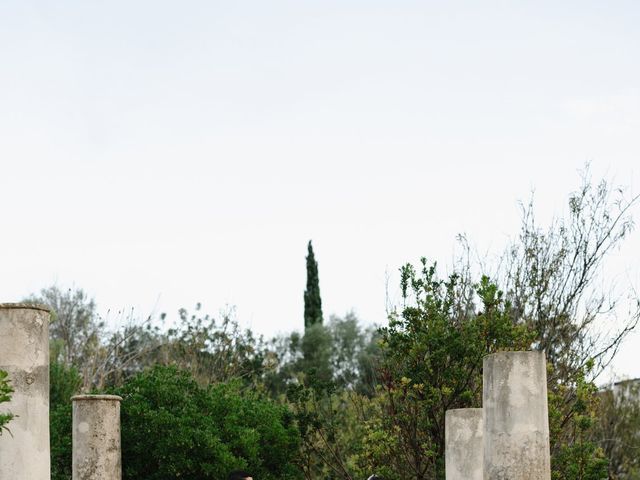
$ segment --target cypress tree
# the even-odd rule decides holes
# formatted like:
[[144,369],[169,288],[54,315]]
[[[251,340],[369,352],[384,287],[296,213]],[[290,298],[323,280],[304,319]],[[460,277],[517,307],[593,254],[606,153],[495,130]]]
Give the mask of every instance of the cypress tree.
[[311,241],[308,242],[308,253],[306,258],[307,276],[307,282],[306,289],[304,293],[304,316],[305,328],[315,324],[322,324],[323,319],[322,312],[321,299],[319,285],[318,266],[314,254]]

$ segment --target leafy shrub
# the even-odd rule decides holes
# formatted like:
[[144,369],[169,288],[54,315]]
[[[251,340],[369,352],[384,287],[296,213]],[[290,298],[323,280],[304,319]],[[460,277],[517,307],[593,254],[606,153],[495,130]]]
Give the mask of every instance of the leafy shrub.
[[200,387],[189,374],[174,367],[162,367],[158,366],[135,377],[121,388],[113,392],[123,397],[122,414],[123,467],[125,478],[156,480],[171,478],[198,479],[224,479],[230,470],[240,468],[252,471],[258,479],[291,479],[300,477],[293,462],[298,450],[299,436],[290,413],[283,407],[278,406],[251,393],[242,392],[237,384],[233,383]]
[[[13,390],[10,385],[7,372],[0,370],[0,403],[8,402],[10,401]],[[9,430],[5,425],[12,420],[13,416],[11,413],[0,413],[0,435],[2,435],[3,430]]]
[[50,443],[51,465],[51,480],[72,480],[72,405],[70,399],[66,403],[58,405],[50,410]]
[[56,360],[52,360],[49,367],[50,379],[50,397],[49,399],[51,412],[61,405],[70,405],[71,401],[71,397],[78,393],[82,385],[82,378],[76,368],[72,366],[68,366]]
[[[289,410],[251,392],[242,391],[238,383],[218,384],[207,387],[200,386],[189,373],[174,367],[157,366],[132,378],[123,386],[109,392],[123,397],[121,412],[123,474],[125,479],[148,480],[163,480],[176,478],[198,480],[223,480],[233,468],[250,470],[256,478],[268,480],[302,478],[296,463],[299,447],[299,434]],[[71,462],[71,405],[62,405],[52,412],[51,424],[53,480],[67,479]]]

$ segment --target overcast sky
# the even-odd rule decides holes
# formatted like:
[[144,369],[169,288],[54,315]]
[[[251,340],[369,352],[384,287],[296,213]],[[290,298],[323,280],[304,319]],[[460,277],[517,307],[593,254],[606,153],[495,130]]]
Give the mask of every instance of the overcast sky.
[[[569,192],[579,184],[579,170],[590,160],[595,177],[606,175],[637,193],[640,168],[640,4],[636,1],[499,2],[363,1],[58,1],[1,0],[0,5],[0,253],[2,301],[15,301],[48,285],[84,287],[97,301],[102,312],[133,308],[141,316],[201,303],[210,313],[234,304],[241,324],[266,334],[302,328],[306,243],[312,238],[317,255],[325,314],[342,314],[353,309],[365,323],[384,322],[387,276],[391,301],[397,298],[397,268],[424,255],[447,266],[455,254],[455,235],[464,232],[481,252],[497,255],[519,226],[518,200],[527,200],[534,188],[541,222],[563,213]],[[607,273],[617,285],[640,285],[640,232],[634,232],[621,250],[612,253]],[[640,377],[640,333],[633,334],[614,365],[618,375]]]

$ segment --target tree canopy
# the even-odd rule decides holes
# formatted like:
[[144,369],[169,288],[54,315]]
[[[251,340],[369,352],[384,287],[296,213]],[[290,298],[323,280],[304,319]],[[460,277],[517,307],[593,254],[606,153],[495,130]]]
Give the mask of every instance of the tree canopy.
[[304,322],[305,328],[318,324],[322,324],[323,320],[322,305],[319,282],[318,268],[318,264],[315,258],[311,240],[307,245],[308,251],[306,258],[307,276],[307,282],[304,294]]

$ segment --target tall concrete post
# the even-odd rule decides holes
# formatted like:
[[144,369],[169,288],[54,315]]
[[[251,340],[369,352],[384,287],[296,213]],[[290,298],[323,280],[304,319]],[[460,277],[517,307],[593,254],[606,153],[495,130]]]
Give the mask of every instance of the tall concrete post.
[[445,458],[446,480],[483,480],[483,412],[481,408],[464,408],[445,411]]
[[543,352],[528,351],[526,352],[501,352],[485,357],[483,363],[484,459],[484,480],[550,480],[550,460],[546,370],[546,360]]
[[45,306],[21,304],[0,304],[0,369],[7,371],[14,391],[10,402],[0,405],[1,411],[8,411],[16,415],[7,426],[11,433],[5,432],[0,436],[0,479],[9,479],[50,480],[49,405],[49,333],[50,310]]
[[72,480],[121,480],[122,476],[121,459],[120,410],[121,397],[113,395],[80,395],[72,397],[73,410],[72,461]]

